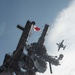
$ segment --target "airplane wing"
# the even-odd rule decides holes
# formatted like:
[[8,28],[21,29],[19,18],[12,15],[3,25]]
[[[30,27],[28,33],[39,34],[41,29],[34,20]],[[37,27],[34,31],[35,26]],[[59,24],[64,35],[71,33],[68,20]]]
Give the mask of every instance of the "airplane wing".
[[61,43],[65,42],[64,41],[63,39]]

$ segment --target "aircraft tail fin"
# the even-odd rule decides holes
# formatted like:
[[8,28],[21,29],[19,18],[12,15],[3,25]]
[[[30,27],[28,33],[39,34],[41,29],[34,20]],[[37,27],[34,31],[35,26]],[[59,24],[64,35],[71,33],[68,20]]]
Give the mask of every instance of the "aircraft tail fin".
[[63,51],[66,47],[65,45],[63,48]]

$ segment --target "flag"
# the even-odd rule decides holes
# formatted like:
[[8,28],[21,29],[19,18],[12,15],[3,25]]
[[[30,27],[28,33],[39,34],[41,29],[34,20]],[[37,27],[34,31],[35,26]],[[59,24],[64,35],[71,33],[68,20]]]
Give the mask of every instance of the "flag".
[[34,25],[34,31],[39,31],[42,30],[38,27]]

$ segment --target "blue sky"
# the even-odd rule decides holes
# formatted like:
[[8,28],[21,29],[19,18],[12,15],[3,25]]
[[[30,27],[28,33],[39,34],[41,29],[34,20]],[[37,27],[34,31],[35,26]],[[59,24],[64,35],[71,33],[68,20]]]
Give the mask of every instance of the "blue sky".
[[[6,53],[11,52],[16,49],[17,44],[21,35],[21,31],[16,28],[17,24],[22,24],[20,25],[24,26],[27,20],[35,21],[37,26],[41,27],[45,25],[46,24],[52,25],[52,24],[57,16],[60,12],[63,9],[68,7],[69,3],[72,0],[0,0],[0,57],[3,57],[1,58],[0,59],[0,64],[2,64],[4,55]],[[37,39],[37,37],[39,35],[38,32],[37,32],[36,32],[33,38],[31,39]],[[38,34],[37,36],[36,34],[36,33]]]

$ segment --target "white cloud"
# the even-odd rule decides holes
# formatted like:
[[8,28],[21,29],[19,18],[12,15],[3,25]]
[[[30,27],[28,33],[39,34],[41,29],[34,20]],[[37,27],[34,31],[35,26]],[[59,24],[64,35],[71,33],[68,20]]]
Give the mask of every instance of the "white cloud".
[[[73,0],[69,5],[69,6],[61,11],[55,20],[53,24],[53,26],[54,27],[50,28],[49,36],[48,34],[47,40],[48,39],[46,43],[47,43],[47,45],[48,51],[50,48],[50,53],[52,53],[56,55],[62,53],[64,54],[64,58],[62,62],[61,66],[57,67],[53,67],[54,71],[54,74],[52,75],[74,75],[75,73],[75,0]],[[62,48],[59,52],[57,52],[57,48],[56,44],[58,41],[58,43],[62,41],[64,39],[65,40],[64,43],[67,47],[66,48],[63,52]]]

